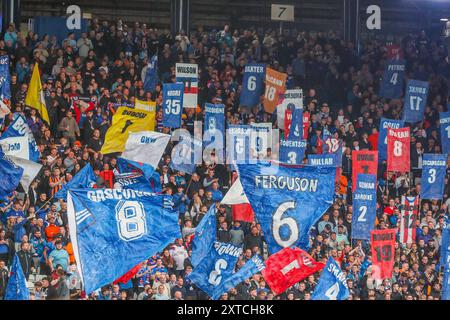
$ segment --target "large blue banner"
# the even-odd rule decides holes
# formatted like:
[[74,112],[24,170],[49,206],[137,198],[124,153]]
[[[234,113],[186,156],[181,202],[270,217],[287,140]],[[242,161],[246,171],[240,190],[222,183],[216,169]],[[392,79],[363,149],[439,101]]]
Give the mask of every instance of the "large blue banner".
[[280,139],[280,161],[281,163],[297,165],[302,164],[304,157],[307,144],[307,140],[298,140],[300,141],[292,140],[288,140]]
[[211,248],[208,255],[202,259],[202,261],[194,268],[193,272],[188,275],[188,279],[195,283],[197,286],[211,297],[215,297],[217,295],[216,291],[223,281],[231,276],[234,270],[237,261],[243,249],[233,245],[216,241]]
[[8,101],[11,97],[10,82],[11,82],[10,78],[9,65],[9,56],[5,55],[1,56],[0,57],[0,99],[8,99]]
[[0,182],[1,180],[0,187],[0,199],[2,199],[8,195],[16,189],[22,177],[24,170],[23,168],[18,166],[12,161],[4,155],[0,148]]
[[226,151],[226,159],[228,164],[237,163],[249,163],[250,138],[251,130],[251,126],[247,125],[229,125],[227,130]]
[[442,152],[446,154],[450,154],[450,111],[446,111],[448,112],[440,112],[440,131],[442,148]]
[[162,250],[176,239],[181,237],[180,229],[178,223],[178,214],[167,204],[171,202],[171,196],[165,195],[159,195],[127,189],[71,189],[68,193],[68,217],[70,229],[70,235],[78,268],[87,294],[117,279],[140,262]]
[[421,199],[442,199],[444,193],[445,181],[447,162],[447,154],[424,154],[422,160],[422,167],[421,190],[420,195]]
[[374,228],[376,216],[376,176],[369,174],[358,174],[356,190],[353,194],[353,199],[352,232],[352,239],[361,239],[370,240],[370,231]]
[[260,97],[263,93],[264,88],[265,66],[264,64],[247,64],[244,69],[244,75],[242,85],[242,91],[240,97],[240,105],[243,106],[252,107],[260,103]]
[[302,167],[284,166],[278,166],[265,162],[245,165],[238,164],[239,174],[244,191],[248,198],[250,203],[263,230],[270,254],[275,253],[285,247],[298,246],[305,250],[309,249],[309,230],[320,218],[332,203],[334,194],[336,169],[332,167],[314,167],[308,166]]
[[337,155],[335,154],[309,154],[308,157],[308,165],[312,166],[323,167],[336,167],[338,166],[337,161]]
[[60,199],[67,199],[67,193],[69,189],[80,188],[91,188],[95,185],[97,178],[91,165],[88,163],[67,183],[54,195],[55,198]]
[[195,229],[195,233],[194,238],[192,244],[192,249],[191,262],[193,267],[196,267],[200,262],[209,252],[213,244],[216,239],[217,226],[216,211],[216,206],[212,204],[206,215],[202,219]]
[[171,128],[178,128],[181,126],[182,114],[184,87],[184,83],[163,83],[163,126]]
[[294,108],[294,109],[292,113],[292,117],[291,126],[290,125],[288,140],[291,141],[301,141],[303,138],[303,109],[299,108]]
[[311,297],[312,300],[346,300],[350,293],[347,284],[347,279],[345,274],[340,267],[332,257],[330,257],[327,262],[325,267],[320,275],[319,281]]
[[387,136],[388,128],[395,129],[397,129],[403,127],[404,127],[405,120],[394,120],[385,118],[381,118],[380,121],[380,127],[378,141],[378,153],[379,161],[387,160]]
[[215,289],[212,298],[215,299],[219,299],[222,294],[229,291],[231,288],[235,287],[240,283],[253,276],[255,273],[260,272],[265,269],[265,265],[262,259],[259,255],[254,255],[251,259],[247,261],[243,267],[229,277],[225,278]]
[[2,138],[16,137],[21,136],[27,136],[29,145],[29,160],[36,162],[38,162],[40,158],[40,153],[36,142],[34,136],[27,123],[25,117],[19,114],[15,114],[13,122],[9,125],[5,132],[2,134]]
[[423,120],[424,116],[424,111],[427,100],[429,84],[427,82],[416,80],[409,80],[406,87],[406,93],[404,101],[403,110],[403,118],[406,122],[413,123]]
[[398,99],[401,97],[403,88],[405,69],[405,60],[392,60],[387,62],[382,82],[380,89],[380,96],[386,98],[394,99]]

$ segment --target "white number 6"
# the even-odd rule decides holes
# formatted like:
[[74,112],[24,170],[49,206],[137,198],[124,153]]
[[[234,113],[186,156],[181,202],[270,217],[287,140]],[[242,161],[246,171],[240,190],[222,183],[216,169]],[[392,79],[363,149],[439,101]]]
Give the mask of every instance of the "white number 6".
[[[289,217],[282,219],[282,217],[287,210],[295,208],[295,201],[288,201],[283,203],[278,207],[273,216],[273,221],[272,226],[273,232],[273,236],[278,245],[282,247],[288,247],[294,244],[298,240],[299,234],[299,228],[297,223],[295,219],[291,217]],[[287,225],[290,230],[290,234],[288,239],[284,240],[281,237],[280,233],[280,229],[282,225]]]

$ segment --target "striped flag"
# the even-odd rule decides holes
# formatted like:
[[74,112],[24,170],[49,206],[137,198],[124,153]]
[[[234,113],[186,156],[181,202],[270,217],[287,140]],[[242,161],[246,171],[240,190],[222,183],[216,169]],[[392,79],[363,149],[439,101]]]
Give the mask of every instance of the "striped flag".
[[400,225],[400,242],[404,244],[408,244],[412,243],[416,241],[416,228],[415,223],[418,218],[420,199],[419,201],[419,196],[413,197],[408,197],[402,196],[402,205]]

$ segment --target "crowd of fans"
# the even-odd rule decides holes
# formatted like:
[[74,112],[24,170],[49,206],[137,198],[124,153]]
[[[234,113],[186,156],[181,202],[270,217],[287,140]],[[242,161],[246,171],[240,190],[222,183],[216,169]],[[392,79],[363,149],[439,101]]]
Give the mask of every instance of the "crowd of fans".
[[[380,282],[371,278],[371,256],[368,242],[352,241],[351,150],[376,149],[380,117],[400,119],[403,100],[386,100],[377,95],[387,56],[387,40],[364,40],[358,51],[353,43],[344,41],[339,32],[305,32],[285,30],[282,35],[271,29],[259,34],[255,29],[233,30],[227,24],[220,32],[193,31],[188,35],[182,32],[174,36],[167,30],[158,30],[138,22],[128,26],[120,20],[111,22],[93,19],[86,33],[77,39],[73,33],[59,43],[55,37],[29,32],[25,35],[10,25],[0,44],[0,53],[9,55],[11,64],[11,112],[5,120],[3,129],[7,128],[15,113],[23,113],[39,147],[43,168],[28,190],[17,190],[12,198],[3,199],[0,206],[0,298],[4,295],[13,254],[17,253],[30,287],[31,299],[126,299],[153,300],[208,299],[206,295],[185,277],[192,271],[190,260],[193,231],[210,206],[217,206],[218,240],[243,247],[243,254],[236,267],[242,266],[255,252],[267,257],[268,253],[259,223],[233,221],[231,207],[218,204],[235,178],[228,166],[220,164],[198,166],[193,176],[175,171],[170,167],[170,152],[173,144],[169,143],[158,169],[164,194],[172,191],[183,237],[160,253],[143,262],[138,274],[125,284],[115,283],[86,296],[81,285],[68,233],[67,204],[51,197],[89,162],[98,176],[97,187],[111,187],[112,170],[117,166],[114,157],[99,153],[114,111],[121,105],[134,105],[135,99],[157,101],[157,130],[169,134],[171,129],[162,127],[162,82],[175,82],[175,62],[197,63],[199,67],[198,109],[184,109],[182,127],[193,132],[194,120],[202,120],[205,102],[224,103],[227,123],[272,122],[277,129],[276,113],[268,115],[261,104],[250,108],[238,106],[245,63],[261,62],[287,74],[287,89],[302,88],[304,92],[304,109],[311,113],[307,153],[321,153],[324,144],[321,133],[325,128],[344,142],[342,176],[337,185],[335,202],[311,232],[311,255],[317,260],[325,263],[330,255],[337,260],[347,275],[350,299],[387,300],[440,300],[443,276],[439,263],[442,227],[449,210],[449,186],[446,179],[445,198],[438,201],[423,201],[420,207],[420,217],[416,223],[416,243],[404,246],[397,241],[393,277]],[[450,73],[450,67],[445,46],[422,33],[396,38],[407,61],[407,78],[429,81],[430,87],[424,121],[411,125],[411,161],[413,174],[397,175],[386,171],[386,162],[379,163],[377,195],[377,229],[398,227],[401,195],[418,195],[422,153],[441,153],[438,124],[439,112],[446,110]],[[312,275],[275,297],[259,273],[222,295],[221,299],[269,300],[273,299],[308,300],[321,275]],[[24,103],[30,76],[38,61],[51,125],[46,125],[35,111]],[[160,81],[154,92],[145,92],[143,85],[148,59],[158,54],[158,73]]]

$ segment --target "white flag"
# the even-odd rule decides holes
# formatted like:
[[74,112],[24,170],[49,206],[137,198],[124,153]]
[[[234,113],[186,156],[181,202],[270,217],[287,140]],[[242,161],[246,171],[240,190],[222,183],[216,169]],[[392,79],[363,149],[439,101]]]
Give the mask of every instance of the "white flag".
[[122,158],[151,165],[154,168],[156,168],[170,139],[170,135],[152,131],[141,131],[139,132],[130,132],[128,139],[125,146],[125,150],[122,155]]
[[235,180],[235,181],[224,197],[221,202],[221,204],[228,205],[245,204],[249,203],[247,196],[246,196],[239,178]]
[[41,169],[42,165],[38,163],[28,160],[14,156],[8,156],[9,159],[13,161],[16,165],[23,168],[24,169],[22,177],[20,181],[21,184],[26,193],[27,191],[28,193],[28,189],[31,183],[37,175]]
[[0,144],[4,154],[10,156],[14,156],[28,160],[29,160],[29,148],[28,137],[24,136],[20,136],[16,137],[11,137],[0,140]]

